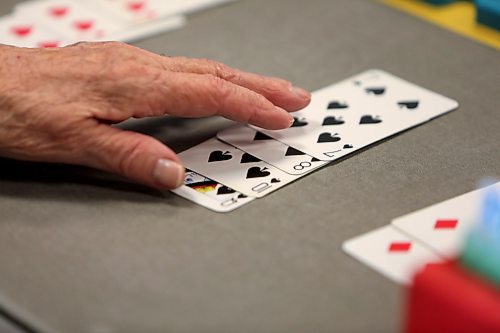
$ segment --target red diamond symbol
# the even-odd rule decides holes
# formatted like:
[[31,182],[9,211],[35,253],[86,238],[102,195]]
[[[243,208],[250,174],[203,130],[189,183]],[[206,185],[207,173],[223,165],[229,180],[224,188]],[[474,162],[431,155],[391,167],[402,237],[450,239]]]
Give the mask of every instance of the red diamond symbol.
[[407,252],[410,250],[411,246],[411,242],[391,242],[388,249],[389,252]]
[[455,229],[458,224],[458,219],[439,219],[435,221],[434,229]]

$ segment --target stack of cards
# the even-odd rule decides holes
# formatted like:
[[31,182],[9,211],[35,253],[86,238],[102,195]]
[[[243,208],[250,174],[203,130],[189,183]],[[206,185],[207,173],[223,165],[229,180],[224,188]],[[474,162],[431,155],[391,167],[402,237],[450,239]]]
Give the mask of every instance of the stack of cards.
[[161,32],[181,27],[185,24],[185,14],[231,0],[90,0],[86,1],[66,0],[31,0],[17,5],[11,15],[0,18],[0,43],[23,47],[54,47],[63,46],[81,41],[95,41],[110,40],[129,42]]
[[413,84],[381,70],[369,70],[360,74],[322,89],[313,93],[311,104],[305,109],[295,113],[295,120],[291,128],[274,131],[238,125],[219,132],[217,136],[181,153],[180,157],[187,169],[189,169],[183,186],[173,192],[217,212],[227,212],[274,191],[333,161],[364,147],[458,108],[458,102]]
[[500,191],[500,182],[481,189],[467,193],[393,220],[391,225],[380,228],[346,241],[343,245],[344,251],[385,276],[400,284],[410,284],[414,275],[427,263],[438,262],[457,258],[462,249],[466,235],[478,221],[480,214],[481,201],[485,192],[491,190]]

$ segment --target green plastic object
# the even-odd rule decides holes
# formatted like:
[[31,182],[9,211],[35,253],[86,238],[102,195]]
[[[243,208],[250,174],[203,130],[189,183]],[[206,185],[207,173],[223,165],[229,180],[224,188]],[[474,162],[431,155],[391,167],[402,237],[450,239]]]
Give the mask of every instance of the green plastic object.
[[465,245],[460,259],[460,263],[467,268],[475,272],[500,287],[500,238],[497,237],[480,228],[476,228],[470,232],[465,241]]
[[485,188],[481,210],[480,223],[470,232],[465,241],[465,244],[460,261],[463,265],[478,273],[500,287],[500,189],[496,190],[496,185],[489,188]]

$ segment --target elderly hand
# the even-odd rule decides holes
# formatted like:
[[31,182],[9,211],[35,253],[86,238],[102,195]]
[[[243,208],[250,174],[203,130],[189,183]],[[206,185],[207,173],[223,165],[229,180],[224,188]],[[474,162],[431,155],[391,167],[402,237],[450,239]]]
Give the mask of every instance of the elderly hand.
[[55,162],[84,165],[120,174],[141,183],[161,189],[174,188],[182,184],[185,171],[174,152],[154,138],[134,132],[119,130],[108,125],[133,117],[137,118],[166,115],[185,117],[201,117],[220,115],[239,122],[246,122],[268,129],[282,129],[290,126],[293,119],[288,112],[304,108],[310,102],[310,94],[284,80],[265,77],[237,70],[209,60],[161,56],[118,42],[82,43],[58,49],[24,49],[0,45],[0,156],[33,161]]

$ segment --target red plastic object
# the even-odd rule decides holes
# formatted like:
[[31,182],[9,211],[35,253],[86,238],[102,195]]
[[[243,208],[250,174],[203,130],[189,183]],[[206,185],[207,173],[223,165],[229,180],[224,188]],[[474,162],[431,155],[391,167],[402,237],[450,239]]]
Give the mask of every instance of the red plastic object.
[[463,268],[456,261],[439,264],[430,264],[415,276],[413,286],[408,289],[408,296],[404,332],[409,333],[445,333],[449,332],[458,333],[500,333],[500,290],[493,285]]

